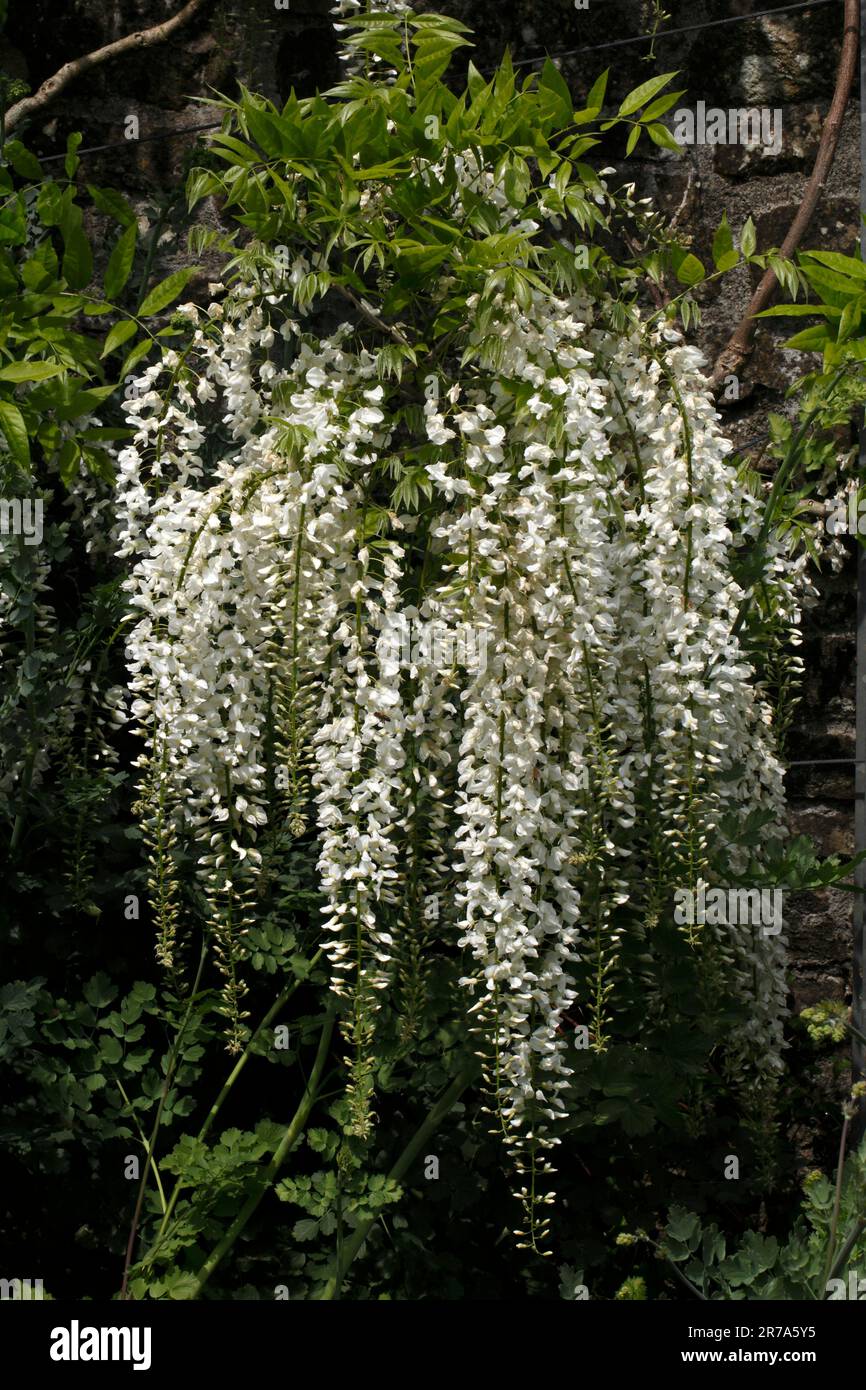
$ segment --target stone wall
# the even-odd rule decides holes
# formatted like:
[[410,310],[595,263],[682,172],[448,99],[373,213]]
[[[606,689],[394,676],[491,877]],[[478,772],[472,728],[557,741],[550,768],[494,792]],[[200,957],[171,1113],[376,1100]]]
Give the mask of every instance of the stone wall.
[[[602,68],[611,65],[611,96],[620,96],[656,71],[679,70],[686,103],[730,108],[756,105],[782,109],[783,141],[777,155],[735,146],[693,147],[678,155],[652,147],[628,165],[641,193],[652,195],[705,260],[723,210],[735,231],[752,215],[761,247],[780,243],[801,198],[833,87],[842,23],[842,1],[815,9],[657,39],[654,61],[646,44],[567,54],[558,61],[576,99],[583,97]],[[199,99],[215,92],[233,94],[239,81],[279,101],[294,87],[302,95],[335,82],[339,68],[326,0],[240,0],[213,0],[202,15],[166,46],[121,58],[78,79],[27,132],[27,140],[42,154],[61,149],[68,130],[82,130],[86,147],[122,142],[121,147],[85,155],[86,178],[122,189],[149,224],[162,214],[156,269],[165,274],[183,261],[183,198],[176,196],[197,137],[180,133],[209,118]],[[467,22],[476,33],[475,65],[490,69],[508,45],[517,61],[617,40],[646,30],[643,0],[591,0],[584,11],[571,0],[438,0],[415,8],[440,10]],[[807,674],[789,753],[793,759],[853,757],[855,571],[853,557],[842,573],[823,580],[823,601],[807,616],[805,634]],[[183,0],[71,0],[60,10],[54,0],[11,0],[9,22],[0,49],[0,67],[36,86],[70,58],[174,14]],[[849,986],[851,945],[850,901],[843,892],[804,896],[791,907],[791,941],[798,1001],[843,995]],[[782,329],[760,329],[754,354],[742,375],[741,399],[726,408],[731,437],[744,448],[764,436],[767,411],[785,411],[785,388],[807,365],[801,355],[780,352]],[[812,836],[823,851],[853,851],[853,769],[793,769],[789,776],[792,826]],[[855,102],[848,111],[831,177],[805,244],[851,251],[859,225],[858,109]],[[706,293],[699,340],[711,360],[740,318],[750,294],[749,272],[742,269]],[[780,0],[667,0],[671,28],[753,11]],[[125,117],[138,116],[141,140],[124,142]]]

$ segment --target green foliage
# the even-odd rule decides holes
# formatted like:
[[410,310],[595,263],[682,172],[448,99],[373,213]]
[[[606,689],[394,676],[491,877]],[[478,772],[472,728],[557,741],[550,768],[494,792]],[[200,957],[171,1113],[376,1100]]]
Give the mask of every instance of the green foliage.
[[[92,890],[100,861],[119,853],[136,830],[118,824],[117,810],[127,791],[128,774],[105,749],[106,694],[119,672],[119,640],[126,614],[108,537],[87,514],[104,506],[114,474],[113,447],[131,436],[122,416],[125,378],[151,349],[155,335],[142,320],[168,307],[197,270],[189,266],[151,289],[135,315],[110,301],[131,296],[130,276],[139,253],[137,216],[128,202],[116,189],[78,185],[80,134],[69,135],[62,176],[52,179],[20,140],[6,140],[0,178],[0,485],[4,498],[41,509],[40,535],[1,538],[0,586],[5,606],[0,704],[5,759],[10,773],[0,788],[0,819],[9,829],[9,870],[23,890],[27,886],[29,835],[56,836],[62,876],[45,891],[53,914],[70,907],[94,917],[101,910]],[[94,271],[94,253],[83,221],[88,206],[108,221],[110,249],[101,285]],[[82,488],[87,499],[69,511],[66,497]],[[101,874],[100,892],[108,890],[110,875]],[[55,737],[45,737],[46,720]]]
[[806,1023],[809,1036],[816,1043],[825,1042],[840,1043],[844,1041],[848,1033],[849,1027],[850,1011],[847,1006],[838,1001],[826,1000],[812,1006],[808,1006],[801,1011],[800,1018]]
[[[89,418],[116,390],[117,381],[107,381],[98,345],[91,331],[91,322],[112,308],[98,293],[87,293],[93,279],[93,260],[75,180],[79,135],[68,140],[66,178],[58,181],[45,177],[39,163],[19,140],[7,141],[4,150],[10,165],[0,170],[0,417],[9,457],[22,475],[32,476],[40,461],[56,466],[65,482],[81,467],[100,476],[111,477],[111,463],[101,441],[113,436],[88,426]],[[108,280],[117,278],[110,265]]]
[[[703,265],[685,249],[670,241],[658,246],[657,224],[645,218],[650,251],[629,264],[607,251],[620,213],[599,197],[600,177],[583,158],[610,131],[628,127],[628,153],[645,130],[659,144],[675,144],[659,119],[683,93],[663,91],[675,73],[655,77],[628,94],[613,117],[600,122],[608,74],[593,85],[583,109],[575,110],[566,82],[551,61],[520,83],[508,57],[488,82],[469,62],[468,89],[458,96],[439,80],[450,53],[465,43],[463,26],[439,16],[407,16],[408,52],[401,29],[379,15],[362,20],[350,44],[377,53],[397,70],[396,79],[387,85],[353,77],[326,95],[300,100],[292,95],[282,108],[243,89],[241,100],[220,103],[239,133],[225,129],[214,137],[215,167],[192,169],[186,186],[190,209],[203,197],[217,194],[255,238],[235,257],[234,267],[266,284],[281,284],[286,267],[274,259],[273,247],[308,248],[309,270],[290,281],[296,305],[305,309],[332,289],[351,299],[373,295],[382,330],[406,348],[400,322],[413,325],[414,338],[434,351],[448,343],[457,322],[456,306],[477,293],[479,322],[488,323],[499,293],[527,302],[530,288],[551,281],[564,291],[616,289],[624,307],[636,302],[639,286],[636,270],[659,275],[670,269],[691,287],[707,278]],[[477,158],[491,166],[518,223],[504,232],[481,184],[475,192],[462,186],[457,163]],[[551,218],[559,219],[571,238],[592,240],[586,266],[562,238],[543,237],[538,228]],[[471,211],[462,225],[447,215],[458,190]],[[419,160],[434,161],[429,180],[417,178]],[[442,292],[431,296],[430,276],[436,273]],[[375,269],[375,291],[366,276]]]
[[835,1185],[818,1171],[806,1176],[801,1213],[784,1239],[748,1230],[732,1249],[717,1225],[703,1223],[698,1215],[680,1208],[671,1208],[657,1253],[682,1274],[699,1296],[709,1300],[822,1300],[848,1297],[847,1271],[855,1270],[854,1288],[866,1254],[866,1222],[863,1215],[866,1198],[866,1145],[849,1159],[837,1210]]
[[[45,978],[15,981],[0,987],[0,1061],[14,1078],[0,1107],[0,1148],[15,1156],[24,1158],[43,1175],[68,1173],[73,1163],[88,1162],[92,1173],[99,1172],[106,1143],[134,1139],[155,1112],[162,1087],[166,1061],[154,1023],[167,1020],[166,1003],[157,1003],[155,985],[138,980],[122,998],[107,974],[101,971],[84,984],[81,998],[72,1002],[45,989]],[[163,1110],[164,1124],[189,1113],[193,1103],[188,1091],[197,1081],[203,1049],[190,1038],[174,1081],[176,1087]],[[33,1101],[39,1095],[38,1113]]]
[[[786,341],[785,347],[792,350],[823,352],[825,373],[842,364],[863,362],[866,358],[866,329],[863,324],[866,307],[866,265],[861,258],[828,251],[804,251],[799,254],[798,281],[814,294],[815,302],[781,304],[763,311],[756,317],[765,318],[803,316],[820,318],[820,322],[795,334]],[[784,288],[791,290],[792,286],[783,282]]]
[[[78,181],[80,134],[69,135],[63,178],[53,180],[19,139],[7,140],[3,148],[8,163],[0,169],[0,418],[9,459],[26,477],[42,476],[42,467],[57,471],[66,485],[82,469],[107,480],[112,476],[112,461],[103,443],[128,436],[129,430],[94,427],[90,417],[120,392],[124,379],[149,351],[155,334],[147,330],[142,336],[140,320],[160,313],[175,301],[199,267],[189,265],[146,292],[135,316],[124,315],[106,332],[101,348],[95,332],[101,318],[119,311],[115,302],[127,287],[138,250],[138,224],[132,208],[119,191],[87,185],[87,194],[96,210],[122,227],[110,251],[101,286],[94,278],[94,254],[86,231]],[[126,353],[119,359],[117,350],[126,345]]]

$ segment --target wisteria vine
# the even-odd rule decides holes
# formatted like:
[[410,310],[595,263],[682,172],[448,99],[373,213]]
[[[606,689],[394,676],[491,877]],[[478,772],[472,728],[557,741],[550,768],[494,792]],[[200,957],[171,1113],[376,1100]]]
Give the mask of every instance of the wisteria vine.
[[[423,975],[419,946],[463,954],[467,1016],[477,1031],[497,1123],[518,1155],[553,1144],[570,1073],[568,1016],[586,1018],[591,1045],[601,1048],[614,1018],[619,939],[628,913],[658,914],[673,885],[700,883],[712,828],[722,814],[769,807],[782,834],[782,772],[773,751],[769,715],[735,631],[743,594],[730,575],[731,546],[759,532],[762,509],[738,481],[700,374],[700,357],[669,328],[612,332],[601,309],[536,293],[526,312],[501,304],[495,366],[483,362],[467,381],[430,389],[422,419],[439,461],[427,468],[431,503],[423,512],[383,513],[373,494],[392,452],[395,382],[382,379],[375,354],[352,346],[350,324],[318,341],[303,332],[280,297],[247,291],[182,311],[195,323],[183,361],[173,349],[144,373],[129,415],[137,435],[119,457],[120,553],[134,562],[127,589],[138,618],[127,639],[134,715],[145,736],[143,802],[166,833],[193,842],[224,977],[230,1046],[242,1040],[244,935],[273,826],[301,835],[314,825],[333,989],[344,998],[354,1133],[369,1134],[372,1048],[381,998],[404,999],[407,956]],[[778,1067],[784,997],[780,940],[703,926],[750,1010],[727,1050],[760,1072]],[[764,578],[793,622],[801,570],[769,547]],[[158,872],[166,914],[175,917],[168,853]],[[412,645],[394,637],[411,626],[435,637]],[[173,941],[176,923],[161,921],[161,941]]]

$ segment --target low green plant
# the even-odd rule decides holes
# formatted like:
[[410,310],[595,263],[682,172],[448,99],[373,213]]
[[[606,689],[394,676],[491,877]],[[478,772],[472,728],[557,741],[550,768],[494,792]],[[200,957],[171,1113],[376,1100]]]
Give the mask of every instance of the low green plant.
[[[854,1152],[848,1153],[849,1126],[866,1091],[866,1083],[857,1083],[843,1107],[843,1124],[835,1179],[813,1169],[803,1180],[801,1208],[784,1236],[753,1230],[731,1239],[716,1223],[684,1207],[672,1205],[657,1237],[639,1229],[635,1234],[621,1232],[616,1239],[618,1249],[650,1246],[658,1262],[694,1297],[705,1301],[866,1299],[866,1140]],[[636,1275],[626,1281],[616,1298],[637,1296],[622,1290],[637,1287],[643,1276]],[[671,1297],[663,1278],[659,1297]]]

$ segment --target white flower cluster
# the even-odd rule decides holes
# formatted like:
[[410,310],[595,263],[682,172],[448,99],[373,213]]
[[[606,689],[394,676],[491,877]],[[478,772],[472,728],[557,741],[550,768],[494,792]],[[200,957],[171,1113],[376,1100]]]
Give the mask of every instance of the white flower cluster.
[[[120,553],[135,558],[128,589],[139,617],[127,643],[136,717],[161,763],[178,829],[197,838],[202,872],[215,890],[243,863],[256,869],[260,831],[276,817],[303,817],[308,795],[316,805],[328,948],[338,992],[383,991],[413,921],[467,957],[464,983],[491,1044],[497,1106],[508,1127],[540,1133],[561,1110],[568,1076],[566,1014],[592,1006],[580,993],[598,955],[615,955],[630,912],[650,917],[660,902],[647,889],[698,881],[720,815],[770,807],[782,826],[781,770],[772,750],[770,719],[735,632],[743,595],[729,573],[733,538],[758,534],[761,509],[738,484],[701,377],[699,356],[672,332],[614,334],[588,308],[538,295],[527,313],[502,307],[496,371],[474,373],[425,406],[425,428],[440,457],[426,469],[438,499],[418,598],[416,515],[394,516],[388,536],[369,525],[369,478],[390,450],[388,391],[371,354],[346,348],[346,328],[313,346],[287,321],[281,334],[295,350],[288,369],[273,365],[275,306],[240,297],[195,328],[185,373],[173,351],[145,372],[130,410],[136,440],[120,453]],[[730,1046],[759,1068],[777,1065],[784,994],[780,941],[732,930],[719,946],[730,986],[750,1001],[750,1021]],[[437,647],[407,656],[392,640],[393,623],[420,620],[456,632],[470,623],[486,640],[487,664],[470,672],[442,662]],[[772,552],[766,577],[793,623],[798,577]],[[274,746],[292,764],[288,785],[275,777]],[[287,710],[276,744],[269,722],[276,707]],[[315,760],[305,792],[297,770]]]

